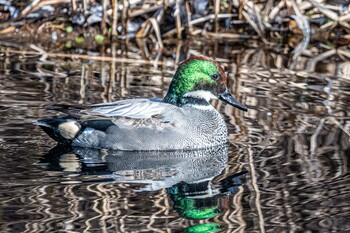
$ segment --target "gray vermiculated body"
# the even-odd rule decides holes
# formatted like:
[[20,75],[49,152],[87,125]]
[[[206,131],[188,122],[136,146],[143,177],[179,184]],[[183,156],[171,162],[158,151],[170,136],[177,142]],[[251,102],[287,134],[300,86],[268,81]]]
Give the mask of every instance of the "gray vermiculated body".
[[193,105],[185,105],[181,107],[174,106],[166,103],[160,113],[161,118],[133,119],[117,118],[113,120],[113,124],[103,131],[90,128],[86,128],[77,138],[73,140],[72,145],[76,146],[98,148],[107,148],[121,150],[165,150],[188,149],[195,149],[214,146],[226,143],[227,139],[227,130],[226,125],[220,114],[210,105],[198,107],[193,107]]

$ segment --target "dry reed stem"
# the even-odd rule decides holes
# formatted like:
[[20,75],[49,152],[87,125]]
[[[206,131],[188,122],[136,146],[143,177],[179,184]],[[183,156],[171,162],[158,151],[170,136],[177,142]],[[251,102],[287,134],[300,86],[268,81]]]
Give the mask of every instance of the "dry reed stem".
[[122,35],[126,36],[127,34],[128,20],[129,20],[128,16],[128,12],[129,6],[128,0],[123,0],[123,6],[121,19],[122,27]]
[[113,9],[112,20],[112,37],[115,37],[117,34],[118,18],[118,0],[112,0]]
[[302,42],[301,42],[297,45],[293,51],[294,54],[292,58],[294,60],[301,55],[304,50],[306,49],[309,44],[310,38],[310,26],[308,21],[303,15],[299,9],[297,5],[294,0],[290,0],[291,3],[294,11],[296,15],[294,18],[296,21],[300,29],[302,30],[304,38],[303,38]]
[[71,3],[73,12],[77,10],[77,5],[76,0],[71,0]]
[[141,28],[138,32],[137,31],[136,38],[143,38],[149,35],[151,27],[150,26],[151,24],[156,35],[157,41],[161,50],[163,47],[162,37],[161,34],[158,22],[154,17],[147,19],[142,25]]
[[37,10],[46,5],[54,5],[59,4],[68,3],[72,0],[48,0],[44,1],[38,0],[33,0],[30,5],[23,9],[15,20],[18,20],[24,18],[29,14],[32,12]]
[[215,18],[214,19],[215,23],[214,27],[215,31],[216,34],[219,30],[219,26],[218,15],[220,12],[220,0],[215,0],[214,3],[215,4],[214,11]]
[[[215,14],[213,14],[193,20],[189,22],[189,26],[194,26],[201,23],[211,20],[215,19]],[[177,31],[177,29],[173,29],[163,34],[163,37],[170,37],[174,35]],[[235,14],[218,14],[217,17],[221,19],[224,18],[229,18],[235,16]],[[184,27],[182,27],[181,30],[184,30]],[[203,30],[200,31],[203,32]]]
[[192,30],[193,32],[192,25],[189,24],[190,20],[191,22],[192,15],[190,7],[190,3],[187,1],[186,0],[185,5],[187,18],[187,22],[188,30],[191,34]]
[[144,15],[158,10],[164,8],[164,6],[162,5],[156,5],[151,7],[138,10],[136,10],[130,9],[129,12],[129,17],[132,18]]
[[269,14],[268,18],[270,19],[268,20],[272,20],[276,18],[277,14],[281,11],[284,6],[285,8],[285,1],[281,1],[273,8],[272,9]]
[[182,30],[185,29],[181,26],[181,22],[180,7],[180,0],[176,0],[176,9],[174,14],[176,21],[175,20],[176,24],[177,38],[180,39],[182,38]]
[[83,0],[83,7],[84,17],[86,17],[87,16],[88,4],[87,0]]
[[222,38],[223,39],[258,39],[258,37],[256,36],[250,35],[246,35],[230,33],[217,33],[204,31],[201,33],[204,37],[205,36],[218,39]]
[[0,35],[3,35],[11,33],[15,31],[16,29],[16,27],[14,26],[10,26],[0,31]]
[[338,18],[338,14],[326,8],[325,5],[323,5],[320,3],[314,0],[309,0],[309,2],[317,8],[318,8],[320,12],[321,12],[328,17],[334,21],[337,21],[339,17]]
[[109,0],[102,0],[103,13],[102,17],[101,24],[102,33],[105,35],[106,35],[108,31],[107,28],[107,1]]

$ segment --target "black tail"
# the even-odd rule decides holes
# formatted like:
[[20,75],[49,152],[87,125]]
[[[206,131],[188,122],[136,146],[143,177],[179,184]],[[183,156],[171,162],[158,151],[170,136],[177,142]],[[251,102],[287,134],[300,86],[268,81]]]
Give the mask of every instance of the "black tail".
[[53,139],[59,142],[67,144],[70,144],[72,141],[78,134],[80,130],[80,125],[77,121],[72,118],[68,116],[60,116],[56,117],[48,117],[34,122],[34,124],[39,125],[44,131],[46,133]]

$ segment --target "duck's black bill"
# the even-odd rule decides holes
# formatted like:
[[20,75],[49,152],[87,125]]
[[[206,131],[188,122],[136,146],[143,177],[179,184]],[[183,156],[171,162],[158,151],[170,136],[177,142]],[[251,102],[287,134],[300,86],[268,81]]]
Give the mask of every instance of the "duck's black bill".
[[247,107],[240,103],[228,92],[225,93],[218,96],[220,100],[221,100],[239,109],[244,111],[248,111]]

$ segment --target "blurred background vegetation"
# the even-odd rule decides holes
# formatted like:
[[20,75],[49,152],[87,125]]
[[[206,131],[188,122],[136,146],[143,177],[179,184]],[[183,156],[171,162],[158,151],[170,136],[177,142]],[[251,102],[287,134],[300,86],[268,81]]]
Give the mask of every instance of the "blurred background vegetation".
[[[30,37],[54,43],[64,43],[66,48],[105,44],[120,40],[147,38],[154,48],[163,50],[164,46],[175,38],[179,39],[196,38],[194,39],[221,40],[257,39],[268,46],[283,44],[283,51],[293,51],[296,57],[303,53],[310,54],[308,50],[310,43],[321,52],[344,46],[348,48],[350,37],[350,27],[349,0],[310,0],[306,1],[288,0],[231,0],[148,0],[144,1],[138,0],[33,0],[10,1],[2,0],[0,4],[0,36]],[[341,52],[343,56],[349,57],[349,52]]]

